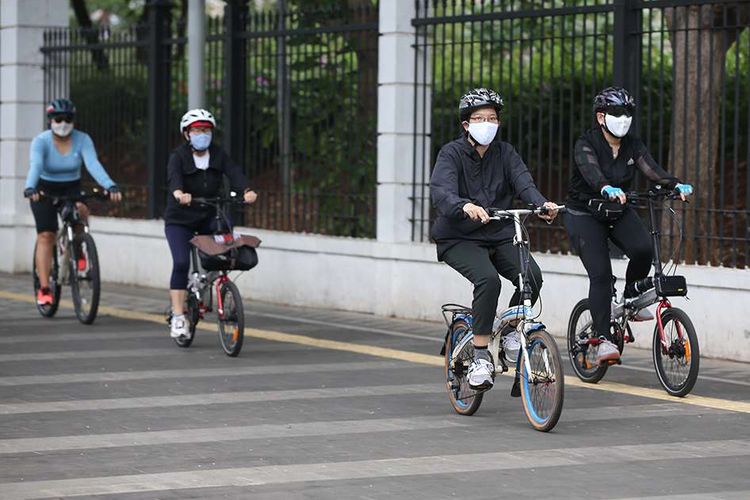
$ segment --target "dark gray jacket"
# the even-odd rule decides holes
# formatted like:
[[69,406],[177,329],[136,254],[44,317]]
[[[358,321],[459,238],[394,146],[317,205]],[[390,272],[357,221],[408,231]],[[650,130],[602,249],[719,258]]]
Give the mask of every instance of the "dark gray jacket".
[[471,240],[483,242],[499,242],[513,237],[513,226],[508,222],[493,221],[487,224],[471,221],[463,211],[463,206],[470,202],[482,207],[491,207],[503,209],[512,208],[513,197],[519,197],[524,203],[540,206],[547,201],[538,190],[528,169],[519,155],[510,143],[494,140],[482,158],[464,136],[443,146],[439,152],[430,182],[430,192],[432,203],[438,213],[430,235],[438,244],[438,257],[456,241]]

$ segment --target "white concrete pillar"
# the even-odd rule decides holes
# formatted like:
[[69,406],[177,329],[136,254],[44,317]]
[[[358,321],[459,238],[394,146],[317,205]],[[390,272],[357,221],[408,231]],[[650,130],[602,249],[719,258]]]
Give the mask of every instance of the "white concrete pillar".
[[44,77],[42,68],[43,58],[39,49],[42,45],[44,28],[55,26],[68,26],[69,6],[67,0],[1,0],[0,5],[0,239],[2,243],[3,257],[0,261],[0,270],[14,271],[28,268],[31,261],[31,254],[27,249],[34,244],[27,241],[34,233],[28,231],[32,219],[28,203],[22,196],[28,167],[30,141],[44,128]]
[[[430,89],[424,92],[424,74],[429,81],[431,73],[430,68],[423,72],[422,64],[428,59],[420,46],[415,63],[415,30],[411,23],[416,14],[414,1],[394,0],[381,0],[379,6],[380,36],[379,40],[378,103],[377,208],[377,240],[387,242],[406,242],[412,240],[412,225],[410,221],[416,202],[416,218],[427,217],[429,213],[425,208],[430,201],[420,196],[429,196],[429,191],[421,185],[428,181],[430,144],[425,132],[429,133],[430,113]],[[415,73],[418,83],[415,101]],[[418,138],[415,158],[415,133]],[[415,126],[415,105],[418,119]],[[420,241],[420,234],[415,234],[416,241]],[[412,183],[416,177],[416,189]]]

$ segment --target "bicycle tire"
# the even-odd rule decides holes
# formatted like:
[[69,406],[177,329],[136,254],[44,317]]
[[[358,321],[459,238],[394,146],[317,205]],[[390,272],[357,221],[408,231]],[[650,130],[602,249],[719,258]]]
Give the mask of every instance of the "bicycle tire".
[[[75,235],[69,253],[71,257],[68,263],[69,267],[72,298],[76,315],[80,322],[88,325],[94,322],[97,315],[100,296],[100,271],[97,250],[92,236],[86,232]],[[87,269],[78,271],[78,258],[81,253],[85,256]]]
[[453,346],[459,343],[470,330],[467,320],[458,319],[452,323],[445,341],[444,369],[446,378],[446,386],[452,407],[459,414],[468,416],[474,414],[479,408],[482,402],[483,394],[470,388],[468,382],[468,369],[473,357],[474,349],[472,343],[468,344],[454,368],[449,367],[453,351]]
[[244,337],[244,312],[241,295],[236,285],[230,281],[226,281],[220,287],[219,291],[222,307],[220,311],[217,311],[218,330],[219,342],[226,355],[232,357],[238,356],[242,348]]
[[591,322],[591,317],[589,305],[589,301],[587,298],[579,301],[574,307],[569,320],[567,336],[569,358],[573,369],[578,378],[584,382],[593,384],[598,382],[603,378],[607,371],[608,365],[600,365],[595,361],[596,353],[596,349],[592,349],[591,345],[582,346],[577,342],[581,338],[589,338],[593,332],[590,325],[586,331],[580,332],[581,327],[580,320],[584,313],[588,312],[588,321]]
[[193,342],[195,336],[197,324],[199,320],[199,310],[197,301],[194,296],[191,295],[188,289],[188,297],[185,302],[184,311],[188,325],[188,331],[189,335],[173,338],[174,342],[181,348],[189,348]]
[[530,381],[522,362],[520,368],[521,372],[520,381],[522,402],[527,419],[534,429],[543,432],[547,432],[554,428],[560,417],[562,410],[564,398],[564,377],[561,358],[557,344],[549,333],[544,330],[538,330],[529,334],[527,349],[529,356],[529,361],[532,372],[537,378]]
[[[53,297],[53,302],[48,305],[44,305],[36,304],[37,309],[42,316],[48,318],[52,318],[56,313],[59,307],[62,286],[59,281],[59,262],[57,254],[56,244],[52,254],[52,262],[49,279],[49,287]],[[37,272],[36,259],[36,245],[35,243],[33,258],[33,276],[34,294],[35,304],[37,294],[40,288],[41,288]]]
[[[667,393],[676,397],[683,397],[692,391],[698,377],[700,358],[700,349],[695,329],[688,315],[680,309],[670,307],[662,311],[661,315],[664,332],[669,348],[665,351],[661,343],[661,338],[657,324],[654,329],[652,349],[654,364],[659,381]],[[669,369],[687,366],[687,370],[682,369],[677,371],[684,374],[678,382]],[[684,338],[681,343],[676,329],[670,329],[670,325],[681,325]]]

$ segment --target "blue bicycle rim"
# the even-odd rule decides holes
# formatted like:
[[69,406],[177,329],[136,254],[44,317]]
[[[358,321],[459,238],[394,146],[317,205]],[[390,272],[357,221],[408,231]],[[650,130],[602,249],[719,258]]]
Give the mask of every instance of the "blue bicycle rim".
[[[529,382],[527,377],[522,371],[521,380],[522,389],[525,395],[524,403],[528,410],[533,420],[540,424],[546,423],[547,419],[540,418],[533,406],[530,393],[529,386]],[[529,346],[528,351],[530,352],[533,350],[534,346],[543,342],[540,340],[536,340]]]

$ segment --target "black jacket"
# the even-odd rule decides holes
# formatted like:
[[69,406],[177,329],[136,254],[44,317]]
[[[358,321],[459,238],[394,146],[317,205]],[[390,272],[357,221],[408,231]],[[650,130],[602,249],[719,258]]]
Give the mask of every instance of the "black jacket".
[[241,167],[234,163],[226,152],[218,146],[213,144],[209,147],[209,165],[207,170],[200,170],[195,166],[192,149],[189,144],[185,143],[174,150],[170,157],[168,165],[168,187],[167,206],[164,217],[166,224],[177,224],[189,226],[199,225],[208,218],[214,216],[215,210],[211,207],[206,207],[195,205],[182,206],[174,197],[172,193],[178,189],[195,197],[215,197],[222,194],[223,179],[225,175],[229,179],[231,189],[236,192],[242,194],[248,185]]
[[484,242],[497,242],[512,238],[514,230],[511,223],[495,221],[485,224],[470,220],[463,211],[463,206],[470,202],[482,207],[510,209],[515,196],[526,203],[540,206],[547,201],[537,189],[530,173],[520,156],[510,144],[497,140],[492,142],[482,158],[464,136],[443,146],[439,152],[430,182],[430,193],[432,202],[437,211],[437,216],[432,228],[431,236],[438,244],[438,257],[456,241],[469,240]]
[[679,181],[659,166],[652,157],[641,140],[631,134],[626,135],[622,140],[617,158],[613,158],[611,146],[607,142],[599,126],[587,130],[575,143],[575,167],[570,183],[566,205],[571,208],[585,211],[587,202],[593,198],[602,198],[601,189],[606,185],[620,188],[624,191],[630,190],[637,169],[641,170],[649,180],[672,189]]

